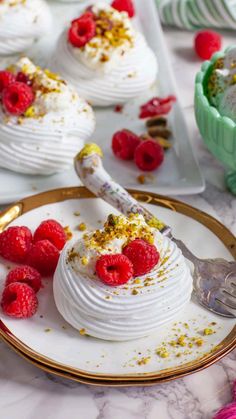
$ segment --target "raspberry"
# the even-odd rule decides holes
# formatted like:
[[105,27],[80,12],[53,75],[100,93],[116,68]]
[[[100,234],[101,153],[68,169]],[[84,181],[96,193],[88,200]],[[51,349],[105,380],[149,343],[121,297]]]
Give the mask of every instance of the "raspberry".
[[171,95],[165,98],[154,97],[146,103],[141,106],[140,111],[139,118],[142,118],[140,119],[151,117],[167,114],[171,111],[173,104],[176,100],[176,96]]
[[35,268],[43,275],[47,276],[53,274],[56,268],[58,262],[59,256],[59,252],[57,248],[48,240],[41,240],[34,244],[31,248],[28,255],[27,263],[31,266]]
[[113,254],[111,255],[103,255],[97,260],[96,267],[96,272],[99,278],[106,284],[110,286],[118,286],[127,283],[133,276],[133,267],[131,262],[125,255],[119,254]]
[[12,83],[14,83],[16,79],[15,75],[8,71],[0,71],[0,94],[2,93],[3,89],[7,87]]
[[125,129],[120,131],[119,131],[114,134],[112,140],[112,149],[115,156],[123,160],[131,160],[133,159],[135,150],[140,143],[141,141],[139,137],[131,131]]
[[222,45],[222,39],[220,34],[216,32],[210,30],[207,30],[203,31],[199,31],[196,35],[194,41],[195,51],[196,53],[201,59],[206,60],[210,59],[214,53],[220,50]]
[[62,226],[55,220],[50,220],[50,219],[42,222],[36,230],[33,237],[33,241],[36,242],[46,239],[50,241],[58,250],[62,250],[66,242],[66,234]]
[[19,318],[27,318],[32,317],[36,313],[38,306],[38,301],[35,293],[33,289],[29,285],[19,282],[15,282],[8,285],[4,290],[2,295],[1,306],[5,314],[12,317]]
[[121,12],[124,11],[126,11],[131,19],[133,17],[135,16],[135,10],[134,5],[132,0],[114,0],[111,5],[112,7]]
[[32,82],[28,76],[22,72],[18,72],[17,76],[16,77],[16,81],[27,84],[27,85],[31,86],[32,84]]
[[162,163],[164,159],[164,153],[163,149],[160,144],[150,139],[151,140],[146,140],[142,142],[141,143],[136,149],[135,151],[134,158],[136,164],[139,169],[143,171],[152,171],[159,167]]
[[0,256],[13,262],[20,263],[24,263],[26,259],[32,243],[32,236],[31,232],[27,227],[23,226],[21,227],[16,226],[10,227],[4,231],[0,235]]
[[39,272],[35,269],[29,266],[24,265],[24,266],[17,267],[10,271],[7,276],[6,279],[5,286],[7,286],[10,284],[15,282],[24,283],[28,285],[37,293],[41,287],[41,276]]
[[14,82],[4,89],[2,93],[2,97],[3,105],[6,111],[13,115],[21,115],[26,111],[28,107],[30,107],[34,100],[34,96],[33,91],[31,87],[24,83],[18,82]]
[[84,46],[85,45],[95,36],[96,32],[96,24],[92,17],[90,15],[90,11],[79,18],[72,21],[71,26],[68,32],[68,39],[71,44],[75,47],[79,48]]
[[123,250],[123,254],[132,262],[134,271],[134,277],[146,274],[152,270],[158,262],[160,257],[159,253],[154,245],[152,245],[145,241],[141,239],[136,239],[129,243]]

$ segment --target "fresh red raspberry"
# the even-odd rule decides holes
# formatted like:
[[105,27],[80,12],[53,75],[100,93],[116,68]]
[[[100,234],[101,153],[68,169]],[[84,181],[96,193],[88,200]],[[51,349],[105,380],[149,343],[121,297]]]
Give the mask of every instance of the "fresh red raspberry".
[[114,0],[111,5],[112,7],[121,12],[124,11],[126,11],[131,19],[133,17],[135,16],[135,8],[132,0]]
[[22,72],[18,72],[17,76],[16,77],[16,81],[23,83],[24,83],[30,86],[32,85],[32,81],[30,79],[26,74]]
[[22,114],[26,111],[28,107],[30,107],[34,100],[34,95],[33,91],[31,87],[24,83],[18,82],[14,82],[4,89],[2,93],[2,97],[3,105],[6,111],[11,114],[17,116]]
[[46,239],[50,241],[58,250],[62,250],[66,242],[66,234],[62,226],[55,220],[53,220],[49,219],[42,222],[36,230],[33,237],[33,241],[36,242]]
[[144,240],[140,239],[136,239],[131,242],[126,246],[125,246],[123,250],[123,254],[132,262],[134,271],[134,277],[144,275],[148,273],[155,267],[159,260],[160,256],[155,246],[150,244]]
[[214,31],[210,30],[202,30],[204,31],[199,31],[196,35],[194,40],[195,48],[196,53],[201,59],[206,60],[210,59],[214,53],[220,50],[222,45],[222,38],[220,34]]
[[4,231],[0,235],[0,256],[13,262],[20,263],[24,263],[26,260],[29,251],[32,244],[32,236],[31,232],[27,227],[23,226],[22,227],[14,226],[15,227],[10,227]]
[[17,267],[11,270],[8,274],[6,278],[5,286],[7,286],[12,283],[17,282],[24,283],[28,285],[37,293],[41,287],[41,276],[39,272],[35,269],[29,266],[25,265],[23,266]]
[[141,142],[140,138],[135,134],[127,129],[123,129],[123,130],[117,132],[113,135],[112,142],[112,149],[115,156],[123,160],[132,160],[134,157],[134,153],[137,147]]
[[110,286],[118,286],[127,283],[133,276],[133,267],[131,261],[124,255],[118,254],[103,255],[97,260],[96,267],[96,272],[101,281]]
[[5,314],[12,317],[17,318],[27,318],[32,317],[36,313],[38,306],[38,302],[37,297],[33,289],[29,285],[19,282],[15,282],[8,285],[4,290],[2,295],[1,304],[2,309]]
[[16,79],[15,75],[8,71],[0,71],[0,95],[4,89],[5,88],[9,86],[10,84],[14,83]]
[[141,143],[136,149],[135,151],[134,158],[136,164],[139,169],[143,171],[152,171],[158,168],[162,163],[164,159],[164,152],[162,147],[156,142],[150,139],[151,140],[146,140],[142,142]]
[[169,96],[165,98],[163,98],[155,97],[150,100],[144,104],[140,107],[140,111],[139,118],[143,119],[145,118],[168,114],[171,110],[174,102],[176,102],[176,97],[172,95]]
[[80,48],[84,46],[95,36],[96,32],[96,24],[92,17],[91,16],[87,16],[88,13],[90,14],[90,12],[89,12],[79,18],[72,21],[71,26],[68,32],[68,39],[71,44],[75,47]]
[[27,263],[31,266],[38,270],[42,275],[48,276],[53,274],[56,268],[58,261],[60,255],[58,249],[48,240],[42,240],[35,243],[31,248],[28,255]]

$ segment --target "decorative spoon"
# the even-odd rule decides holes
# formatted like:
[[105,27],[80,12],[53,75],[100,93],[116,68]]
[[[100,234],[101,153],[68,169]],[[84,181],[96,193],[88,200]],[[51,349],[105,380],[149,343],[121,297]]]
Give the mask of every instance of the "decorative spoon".
[[173,237],[171,227],[166,225],[152,214],[134,198],[121,186],[113,180],[103,167],[102,160],[103,155],[101,149],[95,144],[87,144],[78,154],[75,158],[74,163],[76,172],[85,186],[96,196],[101,198],[122,213],[126,215],[133,213],[138,213],[143,215],[146,222],[151,226],[159,229],[161,233],[167,236],[176,243],[186,258],[194,264],[193,279],[194,293],[199,303],[214,313],[227,317],[236,318],[236,262],[230,262],[220,258],[214,259],[199,259],[190,251],[182,241]]

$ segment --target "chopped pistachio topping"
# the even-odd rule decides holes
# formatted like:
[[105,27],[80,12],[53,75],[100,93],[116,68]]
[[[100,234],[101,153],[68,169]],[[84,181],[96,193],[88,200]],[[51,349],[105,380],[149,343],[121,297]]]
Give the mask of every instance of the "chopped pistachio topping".
[[86,224],[83,222],[79,224],[78,229],[80,231],[85,231],[87,228]]
[[161,230],[165,225],[164,223],[155,217],[152,218],[152,219],[148,221],[148,225],[151,227],[158,228],[156,229]]
[[149,363],[151,359],[151,357],[145,357],[141,358],[141,359],[137,361],[137,364],[141,366],[141,365],[145,365]]
[[131,241],[137,238],[141,238],[152,244],[153,244],[154,240],[154,236],[151,228],[147,225],[139,221],[139,216],[136,214],[130,214],[127,218],[123,216],[110,215],[104,225],[104,230],[97,230],[91,235],[86,238],[84,238],[86,246],[89,248],[103,249],[114,239],[125,239],[125,245]]
[[[125,45],[132,47],[134,42],[133,37],[130,31],[129,20],[127,23],[127,19],[124,19],[122,15],[116,13],[118,12],[112,8],[108,8],[106,9],[98,10],[95,14],[96,28],[96,32],[95,36],[87,43],[88,47],[92,49],[96,49],[101,48],[106,51]],[[101,56],[100,60],[104,62],[109,61],[109,54],[104,53]]]
[[214,330],[210,328],[205,328],[203,333],[204,333],[205,336],[214,334]]
[[158,355],[162,358],[167,358],[169,357],[169,353],[165,347],[161,347],[156,350],[156,354]]
[[89,143],[88,145],[87,143],[79,153],[76,158],[79,160],[82,160],[87,157],[93,154],[97,154],[101,157],[103,157],[103,154],[101,149],[97,144],[93,143]]
[[73,234],[69,226],[66,226],[63,228],[66,235],[66,238],[68,242],[73,236]]
[[83,266],[87,266],[89,261],[88,262],[88,258],[86,257],[82,257],[81,260],[81,262]]

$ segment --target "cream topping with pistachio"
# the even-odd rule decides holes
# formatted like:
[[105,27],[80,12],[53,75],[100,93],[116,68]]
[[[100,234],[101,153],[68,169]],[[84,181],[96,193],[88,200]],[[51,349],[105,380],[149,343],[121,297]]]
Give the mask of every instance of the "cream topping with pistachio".
[[73,164],[73,159],[76,154],[93,133],[95,125],[95,117],[92,109],[88,103],[78,94],[74,88],[57,75],[48,70],[44,70],[33,64],[28,58],[24,57],[7,70],[16,74],[21,73],[22,80],[30,84],[35,98],[32,103],[22,115],[16,116],[5,112],[4,107],[0,105],[0,166],[18,172],[30,174],[51,174],[69,169]]
[[226,116],[232,119],[236,122],[236,47],[231,47],[226,51],[224,56],[219,58],[214,62],[212,70],[207,83],[207,91],[208,97],[212,105],[214,105],[219,111],[221,115]]
[[127,217],[120,215],[118,216],[111,214],[105,223],[103,229],[97,230],[91,233],[85,233],[82,238],[71,248],[68,254],[68,261],[76,272],[82,273],[92,278],[96,278],[95,267],[97,259],[103,254],[107,254],[122,253],[122,249],[131,241],[140,238],[160,248],[162,241],[162,235],[154,228],[147,225],[142,215],[132,214]]
[[74,55],[78,57],[84,64],[90,68],[99,70],[100,69],[106,71],[113,67],[117,64],[118,60],[133,48],[136,34],[131,22],[126,12],[120,12],[108,5],[102,2],[99,2],[91,8],[95,16],[96,26],[96,34],[83,48],[76,48],[72,47]]
[[156,56],[147,43],[142,33],[137,30],[126,12],[119,12],[104,2],[97,1],[91,8],[94,15],[94,19],[96,26],[96,31],[95,36],[82,47],[73,46],[68,39],[68,29],[67,27],[58,40],[57,47],[51,62],[51,66],[73,84],[86,100],[94,106],[108,106],[118,104],[120,105],[132,99],[141,95],[149,89],[155,81],[158,71],[158,65]]
[[40,118],[45,116],[49,112],[59,112],[67,109],[68,103],[75,106],[79,102],[79,97],[76,91],[75,91],[62,79],[56,74],[47,69],[43,69],[36,65],[26,57],[23,57],[15,64],[9,67],[8,70],[15,74],[21,72],[28,78],[34,93],[34,101],[33,103],[20,118]]

